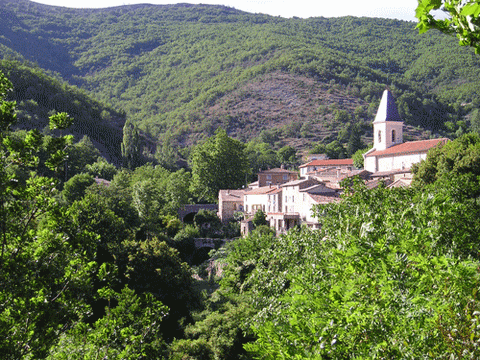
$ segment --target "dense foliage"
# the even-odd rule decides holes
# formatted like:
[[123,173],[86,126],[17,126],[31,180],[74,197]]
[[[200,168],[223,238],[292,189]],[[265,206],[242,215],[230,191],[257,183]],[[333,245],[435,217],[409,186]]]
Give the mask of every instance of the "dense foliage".
[[249,299],[255,315],[245,320],[244,331],[252,331],[258,339],[245,347],[256,358],[267,359],[410,358],[449,358],[462,359],[479,357],[477,325],[479,310],[478,286],[479,282],[478,231],[480,227],[477,198],[456,196],[460,183],[453,181],[447,188],[443,182],[430,188],[384,189],[369,190],[358,183],[340,203],[323,206],[317,209],[322,225],[321,231],[300,230],[291,232],[272,241],[270,237],[255,234],[246,240],[237,242],[228,256],[221,289]]
[[239,141],[229,137],[224,129],[219,129],[214,136],[211,137],[203,143],[196,146],[191,155],[192,179],[191,187],[193,192],[197,194],[199,198],[214,202],[218,199],[219,190],[224,189],[245,187],[250,170],[245,151],[245,145]]
[[[478,61],[467,52],[449,48],[450,41],[432,34],[417,39],[410,24],[390,20],[344,19],[285,19],[246,14],[224,7],[178,5],[162,7],[143,5],[102,10],[72,10],[48,7],[25,1],[0,0],[0,53],[13,59],[35,61],[54,77],[68,79],[127,112],[128,122],[114,120],[123,113],[92,100],[79,90],[16,61],[1,61],[1,65],[23,88],[11,97],[12,85],[0,72],[0,352],[5,359],[86,359],[109,358],[140,359],[356,359],[360,358],[445,359],[479,359],[479,231],[480,118],[476,96]],[[239,236],[239,222],[221,223],[214,211],[199,211],[191,224],[183,224],[176,216],[180,206],[200,200],[215,201],[219,189],[241,187],[257,169],[299,163],[297,148],[282,141],[287,137],[309,138],[315,145],[312,150],[335,157],[360,156],[365,150],[365,121],[372,116],[385,83],[390,83],[406,123],[439,129],[459,138],[429,152],[428,159],[415,167],[415,185],[407,189],[368,189],[355,180],[340,202],[316,207],[322,229],[295,228],[278,237],[265,223],[265,213],[257,212],[251,236],[223,242]],[[290,122],[271,130],[257,118],[229,117],[218,119],[211,110],[223,104],[233,107],[237,95],[247,99],[256,92],[245,91],[252,83],[287,74],[311,92],[323,85],[327,102],[314,104],[318,117]],[[123,141],[115,141],[115,152],[125,167],[118,169],[101,157],[94,129],[123,128]],[[197,132],[213,135],[190,150],[177,149],[185,135]],[[143,151],[149,134],[163,136],[154,156]],[[315,122],[325,121],[332,133],[321,139],[311,137]],[[338,107],[332,98],[348,95],[355,106]],[[69,127],[86,136],[76,143],[73,136],[65,134]],[[283,90],[273,94],[285,96],[294,109],[296,99]],[[192,170],[177,169],[184,157],[189,159]],[[197,240],[204,240],[216,248],[196,248]],[[91,132],[78,130],[77,115]],[[25,130],[14,130],[17,118],[23,121]],[[245,140],[255,136],[247,144],[229,136],[230,132]],[[236,133],[234,128],[244,128],[253,133]],[[73,108],[75,120],[64,111]],[[407,42],[410,52],[399,51]],[[470,127],[478,133],[462,134]],[[264,129],[255,133],[252,123]]]

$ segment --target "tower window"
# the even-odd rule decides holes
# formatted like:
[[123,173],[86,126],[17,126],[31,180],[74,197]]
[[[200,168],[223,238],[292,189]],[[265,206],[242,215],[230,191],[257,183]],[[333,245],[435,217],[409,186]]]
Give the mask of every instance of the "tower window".
[[378,142],[381,143],[382,139],[381,135],[381,131],[378,131]]
[[396,135],[395,130],[392,130],[392,142],[395,142]]

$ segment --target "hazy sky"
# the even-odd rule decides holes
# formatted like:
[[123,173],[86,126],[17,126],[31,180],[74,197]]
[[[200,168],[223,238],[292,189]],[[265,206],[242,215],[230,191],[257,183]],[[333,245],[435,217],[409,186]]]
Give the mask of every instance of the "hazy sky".
[[168,1],[160,0],[33,0],[36,2],[51,5],[78,8],[98,8],[142,3],[161,4],[169,4],[181,2],[188,3],[216,4],[229,6],[241,10],[253,13],[263,13],[276,16],[289,17],[295,16],[304,18],[320,16],[327,17],[333,17],[350,15],[359,16],[393,18],[404,20],[415,21],[414,16],[417,0],[366,0],[362,1],[358,0],[343,0],[339,1],[325,0],[223,0],[216,1],[212,0],[204,0],[200,1],[190,0],[176,1],[172,0]]

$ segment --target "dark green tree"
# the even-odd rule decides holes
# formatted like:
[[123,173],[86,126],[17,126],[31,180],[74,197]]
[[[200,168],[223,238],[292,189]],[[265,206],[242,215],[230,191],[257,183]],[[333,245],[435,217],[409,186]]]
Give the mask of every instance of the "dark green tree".
[[325,152],[329,159],[342,159],[346,157],[346,152],[344,147],[338,140],[334,140],[325,146]]
[[102,358],[111,358],[131,360],[144,359],[163,359],[166,348],[160,329],[162,321],[168,313],[168,308],[148,294],[138,295],[132,290],[125,286],[119,294],[107,288],[100,289],[100,297],[108,301],[105,309],[106,315],[99,319],[91,327],[81,322],[68,333],[61,337],[59,343],[51,352],[48,360],[59,360],[79,359],[92,360]]
[[69,179],[64,185],[62,192],[62,196],[64,200],[68,203],[72,203],[77,200],[80,200],[84,195],[87,188],[91,185],[95,183],[94,178],[89,174],[81,173],[83,174],[78,174]]
[[348,157],[352,157],[355,152],[360,149],[364,148],[365,144],[362,142],[361,137],[362,132],[361,125],[357,123],[357,124],[354,125],[350,127],[350,132],[348,140],[346,147],[346,154]]
[[414,183],[421,186],[432,184],[439,187],[447,187],[455,191],[459,195],[473,198],[480,195],[480,185],[478,179],[480,175],[480,135],[476,133],[468,133],[454,140],[430,150],[425,161],[414,165],[412,169],[414,173]]
[[100,156],[100,152],[94,145],[91,140],[88,136],[84,136],[81,140],[72,146],[68,150],[68,157],[66,163],[65,177],[64,177],[63,181],[66,181],[72,177],[78,174],[85,172],[87,165],[95,163]]
[[277,160],[280,164],[287,165],[296,165],[297,163],[297,157],[296,150],[293,146],[287,145],[278,150],[277,155]]
[[245,145],[239,141],[229,137],[224,129],[218,129],[215,135],[196,147],[193,152],[190,159],[192,170],[192,179],[191,186],[192,192],[202,199],[212,202],[218,201],[218,194],[220,189],[233,189],[240,188],[245,185],[246,180],[251,171],[248,163],[248,159],[245,153]]
[[110,181],[112,180],[114,176],[117,172],[117,168],[112,164],[108,163],[106,159],[102,157],[98,157],[96,162],[89,164],[85,165],[85,171],[94,177],[96,177]]

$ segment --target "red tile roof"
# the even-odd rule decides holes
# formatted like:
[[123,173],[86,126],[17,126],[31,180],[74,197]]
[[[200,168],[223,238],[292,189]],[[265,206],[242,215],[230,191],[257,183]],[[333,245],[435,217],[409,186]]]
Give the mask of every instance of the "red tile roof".
[[296,172],[295,171],[291,171],[286,169],[278,168],[273,168],[275,169],[270,169],[259,172],[259,174],[266,174],[279,173],[283,173],[296,174]]
[[366,157],[371,156],[393,155],[398,154],[404,154],[415,153],[426,152],[430,149],[433,148],[439,144],[443,144],[450,140],[446,138],[442,138],[440,139],[434,139],[417,141],[413,141],[407,142],[393,146],[384,150],[375,150],[372,152],[367,154]]
[[237,201],[235,202],[242,201],[243,203],[243,196],[245,192],[245,190],[220,190],[219,198],[221,196],[223,201]]
[[342,166],[349,165],[353,166],[353,159],[329,159],[327,160],[314,160],[308,163],[301,165],[300,168],[310,166],[320,166],[318,167],[327,166]]
[[245,191],[245,195],[255,195],[268,194],[274,192],[279,189],[275,186],[263,186],[265,187],[261,187],[250,190],[246,192]]
[[341,199],[338,195],[334,194],[330,195],[325,195],[309,194],[310,197],[318,204],[326,204],[334,202],[339,202],[342,200]]

